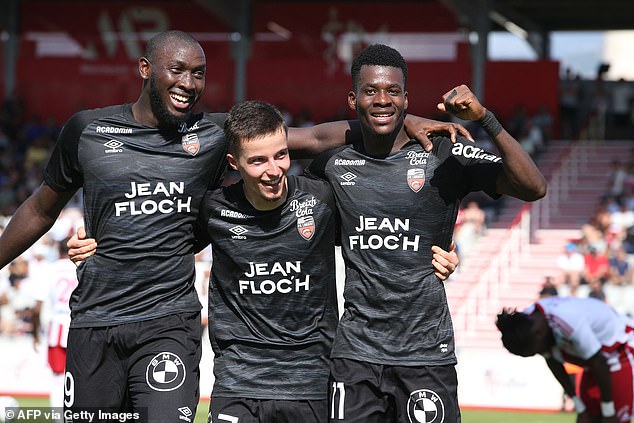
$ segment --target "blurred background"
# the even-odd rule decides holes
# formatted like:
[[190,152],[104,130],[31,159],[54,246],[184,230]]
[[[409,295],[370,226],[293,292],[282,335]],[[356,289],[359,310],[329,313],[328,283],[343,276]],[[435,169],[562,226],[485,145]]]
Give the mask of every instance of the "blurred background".
[[[379,42],[398,48],[409,64],[409,113],[442,120],[450,119],[435,109],[443,94],[456,85],[466,83],[534,158],[549,181],[548,196],[534,205],[508,199],[493,201],[479,194],[465,198],[454,233],[462,264],[446,285],[455,326],[459,360],[460,399],[464,407],[505,408],[540,410],[571,409],[542,360],[518,359],[503,350],[493,321],[501,307],[525,307],[542,295],[597,296],[624,313],[634,313],[634,83],[634,2],[627,0],[530,0],[304,1],[237,0],[113,1],[1,0],[0,9],[0,229],[16,209],[42,181],[42,171],[62,125],[77,110],[135,101],[141,91],[136,62],[151,35],[166,29],[179,29],[192,33],[205,49],[208,63],[206,90],[197,108],[207,111],[227,111],[237,100],[264,99],[280,107],[292,127],[354,117],[345,102],[350,86],[350,60],[366,45]],[[37,268],[58,258],[57,244],[82,224],[81,192],[61,215],[53,230],[11,266],[0,271],[0,370],[0,395],[42,395],[47,392],[45,348],[34,349],[31,335],[35,292],[46,277]],[[210,256],[207,250],[199,256],[198,288],[204,305]],[[204,397],[211,385],[210,350],[205,351],[201,388]],[[481,148],[494,147],[476,124],[468,126]],[[295,162],[294,171],[299,173],[307,162]]]

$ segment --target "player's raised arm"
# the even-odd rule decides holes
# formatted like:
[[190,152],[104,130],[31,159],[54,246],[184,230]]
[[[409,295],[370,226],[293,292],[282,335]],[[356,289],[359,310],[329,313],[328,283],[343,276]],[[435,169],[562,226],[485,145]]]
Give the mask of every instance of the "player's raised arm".
[[[300,128],[290,127],[288,133],[288,144],[291,155],[294,159],[311,158],[324,151],[361,140],[362,135],[358,121],[354,120],[322,123],[311,127]],[[405,119],[405,129],[409,135],[419,141],[426,151],[430,151],[434,147],[428,137],[433,133],[448,134],[452,141],[456,140],[456,135],[462,135],[473,141],[471,134],[461,125],[457,123],[439,121],[411,115],[407,115]]]
[[512,196],[525,201],[534,201],[545,196],[547,188],[546,180],[531,158],[514,137],[505,130],[492,113],[485,108],[466,85],[461,85],[442,95],[443,101],[437,105],[438,109],[452,114],[461,119],[479,122],[494,142],[501,156],[504,169],[498,176],[496,189],[498,193]]

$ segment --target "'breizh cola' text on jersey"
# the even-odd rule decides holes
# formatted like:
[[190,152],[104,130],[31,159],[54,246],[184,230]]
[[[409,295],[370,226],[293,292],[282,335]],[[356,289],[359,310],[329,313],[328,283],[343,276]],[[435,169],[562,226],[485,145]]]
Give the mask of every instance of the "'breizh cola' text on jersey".
[[443,283],[433,273],[431,246],[436,245],[449,250],[460,201],[469,192],[483,190],[495,196],[495,178],[503,167],[499,157],[481,150],[473,144],[461,141],[454,144],[447,138],[435,137],[433,152],[425,152],[418,143],[411,141],[399,151],[381,159],[362,154],[360,146],[346,146],[324,154],[313,161],[309,170],[314,175],[328,180],[334,190],[341,219],[341,245],[346,262],[345,309],[339,325],[332,353],[332,358],[345,358],[389,365],[450,365],[456,362],[452,324]]
[[336,211],[332,192],[326,182],[302,177],[288,176],[288,198],[282,206],[270,211],[259,211],[252,207],[244,196],[242,182],[217,190],[207,196],[202,215],[212,242],[213,262],[209,294],[209,325],[211,342],[215,354],[214,363],[215,382],[212,397],[243,397],[263,399],[322,400],[327,397],[329,370],[328,359],[338,318],[336,294],[334,252]]

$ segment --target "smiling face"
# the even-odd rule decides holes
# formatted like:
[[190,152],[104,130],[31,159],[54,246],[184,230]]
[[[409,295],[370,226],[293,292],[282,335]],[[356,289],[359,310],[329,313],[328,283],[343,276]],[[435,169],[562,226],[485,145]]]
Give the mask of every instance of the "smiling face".
[[177,38],[171,38],[149,58],[140,58],[140,72],[147,81],[145,89],[148,95],[152,115],[148,118],[154,126],[165,127],[176,127],[188,120],[194,106],[199,99],[205,87],[205,77],[206,61],[204,53],[200,45],[189,40]]
[[236,152],[227,155],[230,166],[235,170],[239,171],[242,177],[245,196],[256,209],[265,211],[275,209],[286,201],[287,193],[287,173],[290,167],[290,159],[288,151],[286,130],[281,126],[278,131],[252,139],[241,140],[239,147]]
[[400,68],[390,66],[364,65],[360,69],[356,91],[349,91],[348,102],[350,108],[356,111],[364,133],[364,137],[370,136],[374,137],[395,136],[402,129],[406,111],[408,106],[408,100],[403,73]]

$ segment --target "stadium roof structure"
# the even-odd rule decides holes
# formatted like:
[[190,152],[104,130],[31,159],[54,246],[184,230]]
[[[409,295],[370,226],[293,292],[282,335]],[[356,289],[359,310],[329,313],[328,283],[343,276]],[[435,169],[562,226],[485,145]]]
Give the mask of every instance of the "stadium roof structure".
[[[472,0],[399,0],[403,2],[440,2],[456,11],[464,24],[473,24],[473,18],[478,15],[478,10],[488,10],[494,14],[489,13],[489,17],[494,21],[494,30],[505,30],[504,24],[499,22],[501,17],[526,30],[544,33],[555,31],[593,31],[634,29],[634,2],[630,0]],[[221,14],[223,18],[235,21],[239,19],[239,15],[249,4],[273,2],[313,3],[326,2],[332,3],[332,0],[236,0],[229,2],[222,0],[196,0],[200,3],[210,6]],[[371,2],[385,2],[385,0],[346,0],[347,3],[362,3],[371,7]]]
[[[473,65],[472,86],[478,96],[483,92],[484,69],[487,56],[487,34],[492,31],[509,31],[526,40],[539,58],[544,59],[550,58],[550,33],[556,31],[601,31],[634,29],[634,0],[440,0],[399,0],[403,2],[440,2],[454,12],[460,25],[469,30],[478,34],[477,40],[474,44],[472,60]],[[332,3],[332,0],[234,0],[230,2],[223,0],[194,0],[203,5],[237,32],[248,33],[253,4],[273,2],[313,3],[326,2]],[[363,3],[363,7],[371,7],[371,2],[385,2],[385,0],[346,0],[345,3]]]

